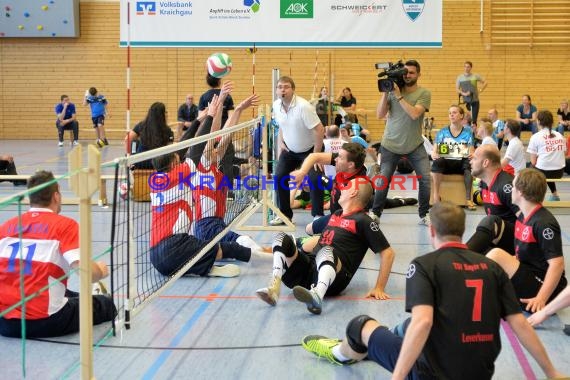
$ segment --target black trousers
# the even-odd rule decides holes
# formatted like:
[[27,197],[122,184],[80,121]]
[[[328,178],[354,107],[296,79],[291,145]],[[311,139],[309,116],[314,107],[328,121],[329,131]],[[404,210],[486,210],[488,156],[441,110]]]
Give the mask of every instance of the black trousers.
[[58,136],[59,142],[63,142],[64,140],[64,131],[67,130],[72,130],[73,136],[73,140],[76,141],[78,140],[78,135],[79,125],[77,121],[73,121],[73,122],[67,124],[63,126],[58,122],[56,122],[56,126],[58,130]]
[[[78,332],[80,323],[79,306],[79,293],[68,290],[66,290],[66,296],[68,301],[63,308],[56,313],[46,318],[35,320],[27,320],[25,334],[26,338],[43,338],[60,336]],[[93,295],[93,324],[96,325],[112,320],[117,314],[117,310],[111,297],[107,295]],[[21,323],[21,319],[10,319],[0,318],[0,335],[18,338],[22,338]]]
[[[305,152],[297,153],[289,151],[282,151],[277,162],[275,170],[274,187],[277,187],[278,201],[278,207],[283,214],[290,219],[294,216],[290,203],[290,199],[289,176],[291,172],[300,167],[307,156],[313,152],[313,147]],[[312,206],[311,212],[312,216],[320,216],[324,215],[323,204],[325,183],[324,185],[321,179],[322,173],[311,169],[308,180],[310,184],[310,195]]]

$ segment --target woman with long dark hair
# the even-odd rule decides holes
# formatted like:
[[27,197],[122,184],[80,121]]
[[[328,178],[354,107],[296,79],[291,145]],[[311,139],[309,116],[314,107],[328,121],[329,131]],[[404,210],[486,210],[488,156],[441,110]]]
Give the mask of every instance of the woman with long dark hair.
[[[139,153],[168,145],[174,143],[174,134],[167,123],[167,112],[164,103],[160,102],[155,102],[150,107],[144,120],[136,124],[133,130],[129,131],[125,140],[125,145],[127,154],[135,153]],[[145,161],[135,164],[136,169],[152,169],[152,165],[150,161]],[[135,150],[133,153],[132,144],[133,140],[137,142]]]

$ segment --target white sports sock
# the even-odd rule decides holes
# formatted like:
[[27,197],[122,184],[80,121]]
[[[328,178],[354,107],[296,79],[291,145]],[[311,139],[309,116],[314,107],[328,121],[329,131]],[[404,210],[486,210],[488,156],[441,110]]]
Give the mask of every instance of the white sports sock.
[[334,268],[330,265],[324,265],[319,269],[318,278],[318,282],[314,289],[322,300],[327,290],[330,285],[334,280],[336,276],[336,272]]
[[341,352],[341,348],[340,350],[341,344],[338,344],[332,348],[332,353],[335,358],[341,362],[345,362],[350,360],[352,359],[345,357]]
[[286,263],[284,254],[278,251],[273,252],[273,277],[277,278],[281,278],[285,270],[285,263]]
[[260,251],[263,249],[250,237],[246,235],[240,235],[236,240],[236,242],[240,245],[253,250]]

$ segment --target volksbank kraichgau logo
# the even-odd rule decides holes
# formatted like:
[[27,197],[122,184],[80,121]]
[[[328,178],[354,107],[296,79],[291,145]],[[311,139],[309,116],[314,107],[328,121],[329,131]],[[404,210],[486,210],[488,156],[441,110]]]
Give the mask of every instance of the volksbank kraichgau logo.
[[408,17],[413,21],[414,21],[420,16],[423,11],[425,3],[425,0],[402,0],[402,4],[405,12]]
[[156,2],[148,1],[138,1],[140,2],[136,2],[136,14],[139,15],[156,15]]
[[313,0],[280,0],[280,18],[313,18]]
[[260,0],[244,0],[244,5],[251,8],[252,12],[258,12],[260,8]]

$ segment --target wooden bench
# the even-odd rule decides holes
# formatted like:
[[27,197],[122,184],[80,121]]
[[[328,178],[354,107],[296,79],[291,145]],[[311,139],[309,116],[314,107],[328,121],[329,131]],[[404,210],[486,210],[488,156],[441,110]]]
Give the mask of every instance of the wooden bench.
[[[466,206],[465,188],[464,181],[464,176],[457,174],[444,175],[440,186],[440,196],[442,201],[447,201],[451,202],[460,206]],[[430,199],[430,204],[434,204],[433,189],[433,179],[432,181]]]

